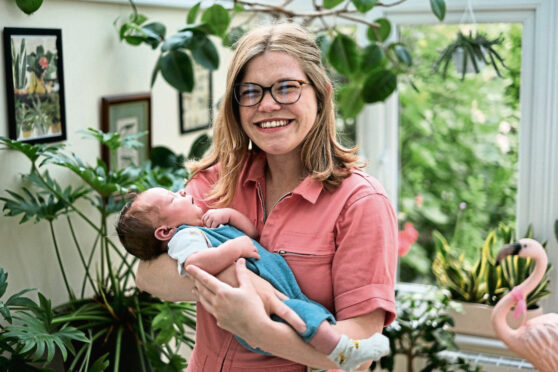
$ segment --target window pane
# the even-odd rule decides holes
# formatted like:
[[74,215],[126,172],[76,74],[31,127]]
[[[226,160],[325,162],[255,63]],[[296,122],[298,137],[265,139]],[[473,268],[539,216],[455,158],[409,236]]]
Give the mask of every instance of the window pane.
[[497,65],[503,77],[499,78],[489,59],[478,74],[468,73],[462,81],[453,63],[449,62],[446,79],[439,73],[434,73],[432,67],[443,49],[454,40],[459,29],[467,36],[469,27],[462,25],[424,26],[407,26],[400,29],[401,39],[412,53],[416,70],[411,77],[418,93],[409,82],[400,84],[400,164],[399,217],[401,226],[410,221],[419,233],[418,241],[401,261],[400,281],[433,282],[432,263],[434,252],[433,232],[438,230],[451,244],[452,248],[470,258],[476,258],[488,233],[502,223],[514,226],[516,207],[519,116],[519,90],[522,28],[520,24],[475,25],[476,31],[485,33],[490,40],[502,35],[504,42],[493,47],[505,61],[507,69]]

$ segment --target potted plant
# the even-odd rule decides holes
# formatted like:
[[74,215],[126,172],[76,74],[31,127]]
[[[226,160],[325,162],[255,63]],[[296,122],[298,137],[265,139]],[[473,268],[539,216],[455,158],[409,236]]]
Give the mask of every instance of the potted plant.
[[55,92],[54,93],[50,93],[47,97],[46,101],[42,104],[44,110],[47,117],[47,121],[48,121],[51,134],[60,133],[61,129],[61,118],[60,111],[59,94]]
[[494,47],[503,43],[503,39],[502,35],[494,39],[490,39],[484,34],[479,32],[474,34],[471,31],[466,35],[459,29],[455,40],[443,50],[434,65],[434,71],[438,72],[442,65],[442,74],[445,79],[449,64],[452,60],[463,81],[466,73],[479,73],[483,66],[490,64],[494,69],[498,76],[502,77],[498,65],[499,64],[506,69],[506,67],[502,58]]
[[25,48],[25,39],[21,39],[20,50],[18,52],[14,44],[14,40],[12,38],[11,42],[12,58],[13,63],[12,66],[12,74],[14,82],[14,92],[16,95],[23,94],[27,94],[27,82],[28,84],[26,65],[27,67],[26,60],[27,56]]
[[50,120],[47,112],[48,108],[44,105],[41,99],[37,95],[32,95],[28,111],[29,121],[33,123],[33,125],[37,132],[37,135],[43,136],[47,134],[50,124]]
[[[436,257],[433,264],[433,269],[438,285],[450,292],[453,300],[462,302],[464,313],[458,313],[454,314],[457,332],[486,337],[496,338],[490,322],[490,313],[494,305],[505,295],[528,277],[534,268],[533,260],[514,257],[508,257],[500,265],[496,265],[495,250],[505,244],[516,241],[514,229],[502,224],[497,228],[489,233],[483,245],[479,250],[478,258],[473,262],[466,260],[463,254],[458,255],[445,238],[436,231],[434,237],[436,252]],[[549,287],[550,279],[549,273],[553,265],[549,264],[544,278],[539,284],[527,297],[528,318],[542,314],[542,310],[539,305],[539,301],[550,294]],[[510,317],[507,322],[515,328],[519,325],[519,321]],[[525,237],[532,237],[532,232],[530,228]]]
[[[175,179],[183,181],[187,173],[185,169],[172,171],[151,166],[149,162],[141,167],[135,166],[116,171],[108,169],[103,160],[98,159],[92,164],[85,163],[75,154],[66,154],[63,144],[51,144],[29,145],[0,136],[0,142],[6,147],[22,154],[31,161],[31,170],[24,177],[25,185],[18,190],[7,190],[7,196],[0,197],[5,216],[21,216],[20,224],[31,221],[48,223],[51,233],[52,247],[57,258],[59,271],[68,296],[68,302],[55,307],[53,311],[61,322],[67,322],[85,333],[92,341],[92,347],[76,345],[76,356],[68,359],[66,369],[74,371],[88,371],[96,360],[106,354],[111,370],[118,371],[120,365],[125,365],[127,370],[142,371],[160,370],[181,371],[187,363],[177,352],[181,345],[193,346],[193,341],[186,332],[186,327],[195,328],[194,307],[189,303],[167,303],[140,292],[134,285],[133,257],[124,253],[124,249],[113,241],[108,218],[121,209],[129,192],[157,185],[167,187],[178,184]],[[58,233],[65,239],[70,238],[80,258],[80,270],[84,275],[79,283],[69,283],[64,259],[60,254]],[[86,133],[114,152],[121,146],[139,146],[137,138],[144,133],[122,139],[120,134],[89,129]],[[76,182],[63,187],[52,177],[47,169],[47,165],[67,169],[76,176]],[[96,234],[92,241],[81,241],[75,228],[78,219]],[[60,231],[62,222],[66,225],[67,231]],[[84,202],[94,209],[84,207]],[[54,230],[54,221],[59,223]]]
[[28,92],[30,94],[45,94],[49,92],[49,89],[45,83],[44,79],[45,75],[49,75],[56,71],[56,61],[57,57],[56,54],[49,51],[45,52],[44,47],[40,44],[34,52],[30,53],[26,58],[27,64],[27,71],[31,72],[30,84]]
[[25,103],[19,100],[15,101],[16,125],[18,129],[17,132],[20,133],[22,138],[30,138],[34,127],[34,122],[29,109]]
[[[26,289],[16,293],[6,299],[4,296],[8,285],[7,279],[8,275],[0,266],[0,309],[0,314],[3,320],[0,324],[0,370],[9,372],[34,371],[51,371],[45,366],[52,361],[57,351],[65,361],[69,354],[75,353],[72,341],[89,346],[91,341],[85,337],[84,333],[71,326],[54,313],[50,301],[42,293],[38,293],[39,300],[38,304],[27,296],[33,289]],[[102,358],[90,371],[99,371],[101,366],[106,364]]]
[[381,368],[393,371],[398,363],[398,356],[403,357],[406,367],[397,369],[414,372],[421,361],[424,365],[420,371],[458,371],[479,372],[481,368],[472,364],[460,357],[456,359],[447,355],[447,351],[458,350],[455,340],[455,335],[448,327],[453,325],[452,311],[460,306],[452,302],[448,292],[431,288],[425,292],[415,293],[398,290],[396,294],[397,312],[397,317],[395,321],[383,330],[383,334],[389,338],[391,351],[389,355],[382,358],[379,363]]

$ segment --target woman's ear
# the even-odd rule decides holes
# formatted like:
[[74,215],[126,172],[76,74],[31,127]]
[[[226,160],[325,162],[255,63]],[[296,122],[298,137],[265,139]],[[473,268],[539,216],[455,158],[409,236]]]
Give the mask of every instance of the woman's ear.
[[174,227],[171,227],[163,225],[156,228],[154,235],[158,240],[162,241],[166,241],[170,240],[174,233],[175,229]]

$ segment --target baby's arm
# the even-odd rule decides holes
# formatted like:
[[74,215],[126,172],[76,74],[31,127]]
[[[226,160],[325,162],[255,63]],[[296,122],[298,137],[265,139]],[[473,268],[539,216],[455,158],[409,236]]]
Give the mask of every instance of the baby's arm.
[[213,228],[217,227],[221,224],[229,224],[240,230],[253,239],[257,239],[259,234],[256,228],[248,218],[240,212],[231,208],[221,208],[217,209],[211,209],[206,212],[202,218],[202,221],[206,227]]
[[217,275],[226,268],[233,264],[238,258],[243,257],[260,258],[257,249],[250,238],[246,236],[242,236],[227,241],[218,247],[206,249],[195,253],[189,256],[184,263],[184,268],[188,265],[194,265],[213,275]]

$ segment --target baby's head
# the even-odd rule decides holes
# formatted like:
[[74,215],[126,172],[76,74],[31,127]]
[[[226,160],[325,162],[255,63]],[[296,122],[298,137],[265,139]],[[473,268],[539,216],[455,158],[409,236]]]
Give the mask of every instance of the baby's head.
[[183,224],[202,226],[201,218],[203,214],[202,210],[194,204],[192,197],[183,191],[174,192],[161,188],[151,188],[132,198],[121,212],[116,228],[120,241],[129,253],[143,260],[149,260],[156,257],[166,250],[166,244],[173,235],[177,227]]

